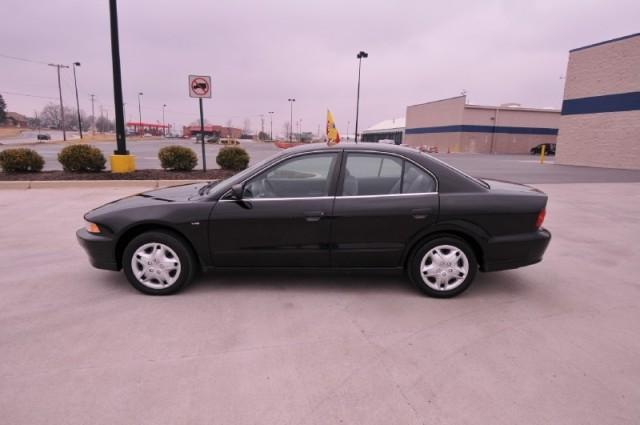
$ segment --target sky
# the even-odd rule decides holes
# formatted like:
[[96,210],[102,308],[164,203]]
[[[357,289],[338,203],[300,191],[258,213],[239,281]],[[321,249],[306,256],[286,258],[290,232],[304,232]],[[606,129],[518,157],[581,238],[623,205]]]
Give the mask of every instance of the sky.
[[[273,134],[283,133],[283,125],[291,119],[288,98],[295,98],[292,121],[302,120],[302,130],[314,132],[323,127],[327,109],[331,109],[341,133],[353,133],[356,112],[357,52],[364,49],[370,56],[362,62],[360,109],[360,130],[386,119],[405,116],[406,106],[454,96],[466,91],[469,103],[490,105],[514,102],[531,107],[561,107],[565,72],[570,49],[640,31],[640,3],[636,0],[507,0],[459,1],[395,0],[337,1],[285,0],[255,1],[233,0],[197,1],[120,0],[118,5],[123,87],[127,120],[138,120],[138,92],[143,92],[141,104],[143,122],[162,121],[162,104],[166,104],[166,121],[179,127],[198,119],[198,101],[188,97],[188,74],[212,75],[214,97],[204,101],[205,118],[212,123],[241,127],[248,118],[253,131],[260,130],[262,113],[266,132],[270,131],[268,111],[273,111]],[[56,70],[45,64],[82,62],[77,71],[80,108],[91,113],[89,94],[96,94],[95,111],[98,116],[100,109],[114,117],[108,0],[4,0],[0,32],[0,91],[11,110],[31,116],[49,102],[58,102]],[[75,106],[72,69],[62,70],[62,89],[65,106]]]

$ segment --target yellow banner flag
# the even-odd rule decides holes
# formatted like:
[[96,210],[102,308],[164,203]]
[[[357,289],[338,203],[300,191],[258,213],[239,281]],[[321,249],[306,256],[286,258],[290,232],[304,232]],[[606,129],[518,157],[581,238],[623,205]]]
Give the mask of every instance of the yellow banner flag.
[[336,144],[340,142],[340,136],[338,131],[335,125],[335,122],[332,113],[327,109],[327,116],[326,133],[327,139],[329,144]]

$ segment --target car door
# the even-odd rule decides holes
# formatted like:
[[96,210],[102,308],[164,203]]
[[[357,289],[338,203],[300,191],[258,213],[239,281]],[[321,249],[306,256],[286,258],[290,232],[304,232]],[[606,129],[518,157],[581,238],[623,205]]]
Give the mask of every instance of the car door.
[[330,219],[338,173],[339,151],[317,153],[306,153],[283,160],[245,182],[243,188],[243,198],[239,200],[233,199],[229,193],[218,202],[210,215],[210,248],[215,267],[241,267],[248,266],[271,267],[330,267],[330,239],[331,223]]
[[336,267],[392,267],[399,266],[405,246],[412,237],[425,229],[436,221],[439,208],[436,180],[434,176],[414,163],[402,157],[390,154],[354,152],[344,152],[340,181],[334,205],[333,220],[332,265]]

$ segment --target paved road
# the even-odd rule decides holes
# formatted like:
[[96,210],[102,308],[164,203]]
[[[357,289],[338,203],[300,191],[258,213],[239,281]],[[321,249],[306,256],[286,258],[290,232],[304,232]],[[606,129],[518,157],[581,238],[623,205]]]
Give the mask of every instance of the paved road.
[[82,213],[99,204],[135,192],[136,188],[4,190],[0,197],[2,271],[0,278],[0,414],[3,423],[15,425],[84,424],[372,424],[637,424],[640,417],[640,327],[640,285],[636,272],[640,251],[633,248],[640,238],[640,184],[568,184],[540,186],[550,194],[547,223],[554,236],[543,263],[518,270],[481,274],[467,293],[453,300],[428,299],[417,293],[400,274],[206,273],[178,296],[146,297],[132,289],[121,274],[91,269],[72,232],[82,223]]
[[[437,154],[436,157],[474,176],[499,179],[531,184],[546,183],[611,182],[640,182],[640,170],[624,170],[556,165],[553,157],[549,157],[544,165],[540,165],[536,156],[526,155],[443,154]],[[197,153],[199,164],[201,168],[201,146],[191,140],[177,139],[154,140],[132,141],[128,143],[128,149],[135,155],[138,169],[160,168],[157,152],[161,147],[178,144],[192,148]],[[251,165],[280,151],[274,144],[256,142],[249,140],[241,140],[241,146],[247,150],[251,159]],[[62,169],[57,160],[57,154],[65,145],[57,144],[41,144],[29,146],[41,153],[45,160],[45,170]],[[218,167],[214,160],[221,145],[206,144],[207,167]],[[115,148],[115,142],[95,142],[94,145],[101,149],[108,159]],[[1,151],[12,146],[0,146]]]

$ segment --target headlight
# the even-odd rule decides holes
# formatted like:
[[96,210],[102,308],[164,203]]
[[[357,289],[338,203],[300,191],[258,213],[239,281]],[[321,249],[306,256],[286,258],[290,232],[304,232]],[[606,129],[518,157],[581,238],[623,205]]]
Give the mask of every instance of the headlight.
[[90,233],[94,233],[96,234],[101,232],[101,231],[98,225],[94,223],[90,222],[86,222],[86,230]]

